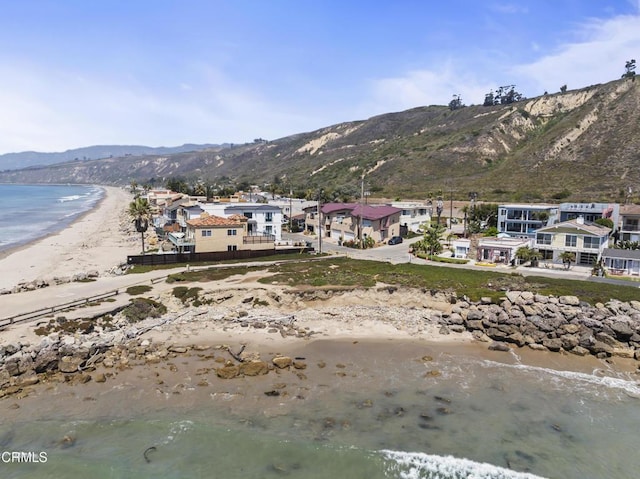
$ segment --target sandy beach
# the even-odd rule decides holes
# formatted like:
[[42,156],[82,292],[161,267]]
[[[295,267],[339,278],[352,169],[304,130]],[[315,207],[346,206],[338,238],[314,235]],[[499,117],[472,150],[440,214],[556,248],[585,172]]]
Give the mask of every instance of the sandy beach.
[[130,193],[120,188],[104,186],[105,196],[96,207],[82,216],[66,228],[55,234],[51,235],[19,248],[11,250],[0,255],[0,289],[10,289],[18,284],[41,279],[71,276],[75,274],[95,270],[101,274],[120,263],[125,262],[128,254],[139,253],[139,237],[122,234],[121,223],[122,213],[127,207],[131,199]]

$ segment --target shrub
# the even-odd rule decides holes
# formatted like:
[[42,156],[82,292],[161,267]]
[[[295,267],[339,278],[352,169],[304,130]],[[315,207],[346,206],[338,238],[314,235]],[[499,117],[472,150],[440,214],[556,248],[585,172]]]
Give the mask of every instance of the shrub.
[[135,285],[137,286],[132,286],[126,289],[126,293],[133,296],[143,294],[148,292],[152,290],[152,287],[148,285]]
[[186,304],[189,300],[195,300],[198,298],[199,292],[203,289],[198,287],[189,288],[185,286],[179,286],[173,288],[173,295],[184,303]]
[[132,298],[128,306],[123,309],[123,314],[127,319],[129,321],[133,323],[152,317],[158,317],[166,313],[167,309],[163,304],[147,298]]

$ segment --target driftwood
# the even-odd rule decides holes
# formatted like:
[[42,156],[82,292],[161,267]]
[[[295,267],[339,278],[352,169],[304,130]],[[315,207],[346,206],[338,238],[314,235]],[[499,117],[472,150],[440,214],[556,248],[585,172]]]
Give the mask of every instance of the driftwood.
[[158,450],[157,449],[155,446],[151,446],[146,449],[143,454],[144,458],[147,463],[150,463],[151,461],[148,456],[148,453],[154,451]]
[[244,361],[240,356],[244,350],[246,346],[247,345],[242,345],[239,352],[236,354],[232,351],[230,347],[227,347],[226,349],[229,354],[237,361],[242,363]]

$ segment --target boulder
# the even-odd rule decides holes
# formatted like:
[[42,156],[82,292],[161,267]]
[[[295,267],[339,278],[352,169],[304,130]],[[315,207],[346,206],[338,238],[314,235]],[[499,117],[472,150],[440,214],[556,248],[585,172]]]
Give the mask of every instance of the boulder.
[[559,349],[562,349],[562,340],[558,338],[547,338],[542,341],[542,345],[551,351],[552,351],[556,352],[561,350]]
[[560,296],[559,299],[559,303],[564,305],[575,306],[579,306],[580,304],[580,299],[576,296],[571,295],[567,295],[565,296]]
[[511,349],[508,345],[502,342],[497,341],[493,341],[488,347],[489,350],[507,352],[509,352]]
[[279,369],[283,369],[287,368],[291,366],[293,362],[292,358],[287,356],[277,356],[272,359],[273,364]]
[[269,369],[268,365],[266,362],[259,360],[254,360],[250,361],[244,362],[239,366],[239,374],[249,376],[253,376],[264,375],[268,373]]
[[567,334],[560,337],[562,348],[568,351],[574,348],[579,345],[579,337],[576,335],[571,334]]
[[58,355],[57,351],[48,348],[46,349],[41,349],[38,353],[33,363],[33,367],[36,373],[43,373],[49,371],[55,371],[58,367]]
[[80,365],[83,361],[83,359],[75,356],[62,356],[58,362],[58,368],[60,372],[67,373],[73,373],[77,372]]
[[228,364],[224,366],[216,369],[216,374],[219,378],[224,379],[232,379],[238,377],[240,373],[240,366],[230,365]]
[[632,328],[628,322],[617,321],[612,323],[610,327],[614,333],[617,339],[624,341],[628,340],[636,332]]

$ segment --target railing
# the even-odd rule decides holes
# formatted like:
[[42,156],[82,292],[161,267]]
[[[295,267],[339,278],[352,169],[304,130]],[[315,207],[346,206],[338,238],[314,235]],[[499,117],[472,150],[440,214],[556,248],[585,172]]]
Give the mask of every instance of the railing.
[[243,244],[254,244],[271,243],[275,243],[275,235],[250,235],[243,237]]
[[637,224],[623,224],[622,229],[622,231],[627,232],[640,232],[640,226]]
[[118,289],[110,292],[61,304],[51,307],[44,308],[30,312],[18,314],[10,317],[0,319],[0,330],[10,325],[36,319],[59,312],[68,310],[106,299],[119,294]]

